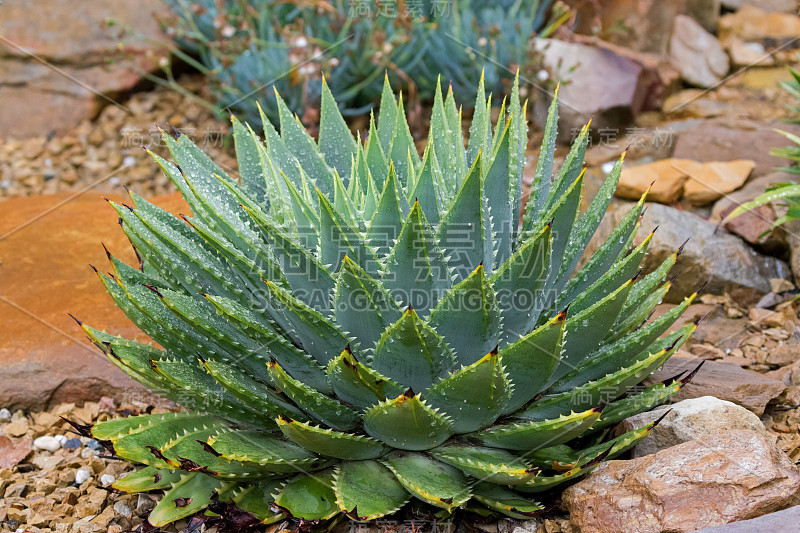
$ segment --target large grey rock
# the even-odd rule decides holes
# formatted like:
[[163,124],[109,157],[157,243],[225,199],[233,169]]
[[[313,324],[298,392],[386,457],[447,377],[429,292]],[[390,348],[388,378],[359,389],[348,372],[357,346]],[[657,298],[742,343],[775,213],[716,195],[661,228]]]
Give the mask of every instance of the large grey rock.
[[628,431],[645,426],[664,416],[656,428],[635,445],[633,452],[634,458],[652,454],[664,449],[705,436],[717,434],[718,432],[739,429],[752,430],[770,437],[757,415],[738,405],[712,396],[705,396],[697,398],[688,399],[628,418],[622,422],[621,431]]
[[[564,491],[562,499],[570,514],[570,523],[583,533],[673,533],[694,531],[698,529],[753,518],[800,503],[800,473],[794,463],[764,435],[752,430],[731,430],[709,435],[639,458],[627,461],[614,460],[602,463],[586,478]],[[784,531],[798,531],[795,527]]]
[[[722,294],[727,290],[742,301],[754,301],[771,291],[769,278],[790,278],[789,266],[778,259],[760,254],[737,237],[722,229],[718,230],[714,224],[692,213],[675,209],[661,204],[649,203],[642,224],[642,230],[637,237],[638,244],[652,228],[658,228],[649,247],[643,266],[646,272],[650,272],[684,243],[686,244],[672,273],[678,275],[665,301],[676,302],[691,294],[707,281],[705,291],[714,294]],[[586,253],[591,253],[604,241],[629,210],[632,204],[615,201],[601,224]]]
[[692,18],[680,14],[676,19],[670,43],[670,56],[678,66],[684,80],[693,85],[708,88],[718,84],[727,73],[730,66],[728,56],[719,41]]

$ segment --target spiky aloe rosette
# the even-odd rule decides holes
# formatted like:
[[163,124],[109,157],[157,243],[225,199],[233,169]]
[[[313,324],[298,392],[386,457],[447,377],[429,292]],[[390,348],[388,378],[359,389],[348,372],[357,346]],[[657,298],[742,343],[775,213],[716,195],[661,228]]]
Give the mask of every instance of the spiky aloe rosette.
[[240,180],[230,177],[185,137],[164,138],[175,162],[152,156],[185,197],[194,216],[179,219],[134,194],[132,206],[112,204],[141,262],[137,269],[110,257],[112,273],[99,275],[117,305],[161,347],[127,340],[83,325],[83,329],[116,365],[143,384],[185,407],[186,412],[129,417],[97,424],[89,431],[119,457],[147,466],[113,485],[122,491],[167,491],[148,519],[157,526],[221,505],[268,524],[291,516],[306,521],[325,520],[342,513],[357,521],[393,514],[415,497],[446,514],[462,508],[523,518],[541,509],[531,495],[579,477],[599,460],[619,454],[645,435],[651,425],[607,441],[606,430],[622,419],[664,401],[683,385],[677,380],[625,394],[660,365],[690,336],[694,324],[662,337],[689,304],[692,297],[654,321],[646,321],[670,286],[664,280],[678,251],[652,273],[635,281],[650,238],[633,247],[644,199],[637,204],[586,264],[574,272],[613,195],[621,171],[621,159],[584,214],[579,213],[588,127],[582,131],[556,175],[552,175],[558,105],[553,101],[522,227],[518,228],[523,160],[527,143],[526,118],[516,87],[493,129],[482,82],[465,151],[459,112],[451,95],[436,94],[427,146],[420,159],[408,129],[402,102],[385,86],[377,127],[372,120],[365,144],[354,139],[327,88],[323,90],[319,139],[316,143],[280,100],[281,135],[265,120],[263,141],[247,126],[232,119]]

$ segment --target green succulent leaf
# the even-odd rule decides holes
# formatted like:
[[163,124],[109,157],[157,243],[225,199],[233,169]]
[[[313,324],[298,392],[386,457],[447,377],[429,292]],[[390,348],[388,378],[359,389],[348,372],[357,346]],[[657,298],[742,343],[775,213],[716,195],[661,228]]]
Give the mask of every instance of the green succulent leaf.
[[449,371],[454,367],[454,355],[442,337],[434,331],[430,325],[422,321],[413,308],[409,308],[399,319],[386,330],[376,345],[371,364],[372,368],[401,385],[420,391],[426,390],[438,379],[448,375]]
[[510,398],[502,414],[508,414],[517,410],[543,390],[560,363],[565,339],[565,328],[567,313],[563,312],[556,316],[548,322],[515,342],[503,348],[499,353],[501,362],[505,368],[512,385]]
[[169,489],[151,512],[148,518],[149,523],[157,528],[193,514],[211,505],[213,494],[222,488],[224,482],[200,473],[190,473],[185,475]]
[[287,419],[278,419],[278,426],[285,437],[306,449],[325,456],[348,460],[357,460],[374,459],[382,456],[388,451],[387,447],[371,438],[361,435],[336,431],[305,423]]
[[382,332],[401,317],[402,313],[393,298],[380,282],[368,275],[364,270],[346,256],[339,271],[334,298],[334,314],[339,327],[353,336],[362,349],[372,351],[379,340]]
[[368,434],[392,447],[405,450],[423,450],[431,448],[443,443],[452,433],[452,422],[446,417],[430,407],[411,391],[391,400],[387,400],[371,407],[364,412],[364,429]]
[[488,507],[510,517],[522,520],[526,520],[544,510],[544,506],[522,495],[518,494],[507,488],[491,483],[479,483],[474,488],[473,498]]
[[471,365],[497,346],[500,332],[501,316],[494,290],[487,276],[483,265],[479,265],[469,276],[448,291],[431,312],[429,322],[432,329],[441,336],[454,353],[457,362],[463,365]]
[[383,284],[393,295],[396,300],[406,307],[412,305],[424,315],[434,306],[439,296],[451,286],[450,273],[447,263],[418,202],[416,201],[403,225],[400,235],[386,259],[382,279]]
[[299,517],[309,521],[329,519],[339,512],[333,487],[334,478],[332,469],[319,472],[301,474],[289,480],[275,496],[274,503],[290,516]]
[[338,509],[353,520],[362,521],[373,520],[393,513],[401,508],[409,499],[409,494],[387,468],[377,461],[371,460],[363,461],[345,461],[336,466],[334,487]]
[[403,386],[358,361],[348,348],[328,364],[328,374],[329,380],[338,398],[361,409],[366,409],[388,398],[393,398],[404,392]]
[[465,366],[435,384],[425,395],[426,401],[453,420],[453,433],[466,433],[475,431],[490,424],[501,414],[510,397],[511,386],[497,352],[493,351],[469,366]]
[[597,409],[590,409],[586,411],[561,416],[555,419],[530,422],[525,422],[497,425],[486,430],[469,435],[486,446],[512,450],[523,450],[527,451],[541,447],[552,446],[566,442],[580,435],[587,429],[600,417],[601,411]]
[[132,472],[111,484],[113,489],[128,493],[140,493],[167,489],[179,481],[184,473],[167,469],[160,469],[150,466],[146,466],[135,472]]
[[309,416],[337,430],[350,430],[357,426],[359,422],[358,414],[334,398],[325,395],[317,391],[288,375],[276,362],[272,361],[268,365],[269,373],[277,387]]
[[539,474],[539,469],[533,468],[527,461],[525,457],[516,456],[506,450],[472,445],[454,443],[440,446],[429,451],[430,455],[445,463],[458,468],[466,474],[483,481],[500,485],[516,485],[524,483],[532,479]]
[[392,472],[405,489],[419,499],[434,506],[443,508],[450,512],[466,503],[471,496],[470,485],[466,476],[458,469],[421,453],[393,452],[382,462]]

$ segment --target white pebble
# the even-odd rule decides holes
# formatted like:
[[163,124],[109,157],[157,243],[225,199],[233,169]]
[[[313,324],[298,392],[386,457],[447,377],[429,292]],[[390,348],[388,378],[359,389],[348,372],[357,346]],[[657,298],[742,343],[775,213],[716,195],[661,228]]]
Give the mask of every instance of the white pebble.
[[0,408],[0,421],[5,422],[10,421],[12,416],[11,412],[7,409],[6,408],[2,408],[1,410]]
[[54,437],[50,436],[42,436],[35,439],[33,443],[34,448],[38,450],[46,450],[52,452],[56,451],[61,447],[61,443]]
[[66,436],[62,434],[63,435],[56,435],[54,438],[63,446],[64,443],[68,440]]
[[110,485],[116,480],[115,476],[108,474],[103,474],[100,478],[100,482],[101,486],[106,486]]
[[132,509],[122,501],[116,501],[113,507],[115,512],[127,518],[130,518],[132,514]]
[[85,447],[81,449],[81,458],[85,458],[84,459],[88,458],[92,456],[99,455],[99,452],[90,448],[86,447]]
[[91,477],[91,473],[88,469],[82,468],[77,470],[75,476],[75,483],[79,485],[83,484],[86,481]]
[[616,161],[608,161],[601,166],[602,171],[607,175],[610,174],[616,164]]

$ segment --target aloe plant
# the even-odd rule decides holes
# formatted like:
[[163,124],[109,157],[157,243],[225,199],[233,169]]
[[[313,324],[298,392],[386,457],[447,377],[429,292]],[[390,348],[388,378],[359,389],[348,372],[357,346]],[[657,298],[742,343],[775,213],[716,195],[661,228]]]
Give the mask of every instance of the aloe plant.
[[579,214],[588,124],[556,172],[553,168],[558,99],[552,103],[530,197],[519,225],[522,175],[527,142],[526,112],[516,85],[494,125],[481,81],[466,149],[454,96],[437,88],[428,142],[420,158],[406,123],[402,96],[396,97],[386,82],[377,123],[371,119],[365,143],[352,136],[325,84],[322,88],[320,138],[315,142],[279,98],[281,134],[265,119],[263,138],[232,117],[239,178],[228,175],[185,137],[163,136],[174,162],[152,156],[184,196],[193,214],[178,218],[133,193],[131,206],[110,202],[140,261],[134,268],[109,255],[112,272],[98,275],[115,302],[158,346],[128,340],[81,324],[84,331],[113,363],[146,386],[178,402],[185,411],[120,418],[82,429],[119,457],[145,466],[113,485],[126,492],[167,491],[148,519],[156,527],[206,510],[268,524],[290,517],[308,522],[345,516],[361,521],[393,514],[412,500],[444,516],[462,509],[522,518],[542,510],[536,495],[587,473],[600,460],[620,454],[648,433],[653,424],[608,440],[608,430],[620,420],[666,400],[686,383],[678,378],[628,394],[646,376],[665,362],[693,332],[693,323],[664,335],[695,296],[655,320],[646,320],[671,285],[665,278],[679,251],[646,277],[636,278],[651,237],[633,246],[645,198],[638,202],[586,264],[575,270],[613,195],[621,171],[621,159],[584,213]]

